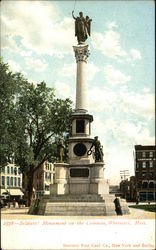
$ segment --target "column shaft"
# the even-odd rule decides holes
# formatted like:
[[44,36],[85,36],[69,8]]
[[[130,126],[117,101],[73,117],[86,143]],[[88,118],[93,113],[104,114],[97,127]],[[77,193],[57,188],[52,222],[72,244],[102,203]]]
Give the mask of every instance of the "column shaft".
[[82,46],[73,46],[73,47],[75,54],[77,66],[76,84],[76,102],[75,111],[78,112],[85,113],[88,111],[87,108],[87,90],[86,77],[86,73],[87,59],[89,55],[89,52],[88,45],[84,45]]

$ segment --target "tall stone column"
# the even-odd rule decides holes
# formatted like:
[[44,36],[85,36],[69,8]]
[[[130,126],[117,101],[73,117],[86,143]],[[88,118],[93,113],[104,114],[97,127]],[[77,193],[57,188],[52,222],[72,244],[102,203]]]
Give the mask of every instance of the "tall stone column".
[[85,113],[88,111],[87,102],[87,93],[86,74],[86,69],[87,59],[89,55],[89,50],[88,45],[80,45],[78,46],[73,46],[73,47],[75,54],[77,66],[76,85],[76,104],[75,111],[79,113]]

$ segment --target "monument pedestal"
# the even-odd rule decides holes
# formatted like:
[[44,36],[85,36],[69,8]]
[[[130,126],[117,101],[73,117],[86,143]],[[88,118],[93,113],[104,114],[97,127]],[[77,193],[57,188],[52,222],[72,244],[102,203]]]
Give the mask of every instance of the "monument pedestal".
[[69,194],[69,184],[68,180],[69,178],[68,168],[68,164],[62,163],[55,163],[55,177],[54,184],[51,184],[50,187],[50,194],[53,195],[60,195]]
[[[55,179],[54,184],[51,184],[50,189],[50,195],[44,195],[39,201],[34,201],[32,204],[29,212],[30,214],[64,216],[109,216],[116,215],[116,209],[114,201],[115,199],[115,195],[109,195],[109,186],[108,182],[104,178],[104,162],[97,162],[97,163],[85,165],[76,165],[75,167],[72,165],[64,163],[55,163]],[[129,214],[129,209],[126,202],[120,198],[121,209],[123,214]],[[74,169],[76,171],[71,171]]]

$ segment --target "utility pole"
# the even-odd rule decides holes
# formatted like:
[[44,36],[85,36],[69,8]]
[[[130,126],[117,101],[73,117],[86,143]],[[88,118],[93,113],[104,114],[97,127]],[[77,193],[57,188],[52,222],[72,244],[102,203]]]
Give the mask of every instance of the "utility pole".
[[125,180],[128,175],[129,177],[129,170],[122,170],[121,169],[120,174],[121,179]]
[[121,190],[123,193],[125,200],[127,198],[127,194],[129,189],[128,184],[128,182],[126,182],[126,177],[129,176],[129,170],[121,170],[120,173],[121,181],[122,179],[121,184],[122,190]]

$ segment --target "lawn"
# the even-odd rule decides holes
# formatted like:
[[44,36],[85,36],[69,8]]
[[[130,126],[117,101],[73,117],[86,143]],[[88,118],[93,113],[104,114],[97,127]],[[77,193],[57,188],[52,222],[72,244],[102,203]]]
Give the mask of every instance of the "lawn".
[[152,212],[156,212],[156,205],[148,205],[150,204],[141,205],[137,204],[139,205],[129,205],[130,208],[142,209],[146,211]]

